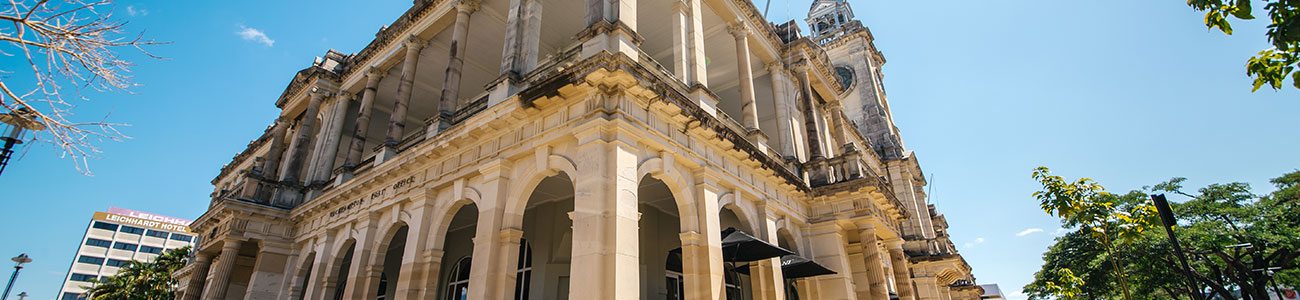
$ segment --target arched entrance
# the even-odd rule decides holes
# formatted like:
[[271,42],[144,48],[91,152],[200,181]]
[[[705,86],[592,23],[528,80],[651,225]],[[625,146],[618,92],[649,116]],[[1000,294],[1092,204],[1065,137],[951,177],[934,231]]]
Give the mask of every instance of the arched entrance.
[[516,274],[514,291],[510,293],[515,300],[532,299],[569,299],[569,284],[572,248],[572,221],[569,214],[574,210],[574,184],[568,174],[561,173],[541,179],[528,196],[522,216],[522,228],[523,234],[515,261],[512,261]]
[[379,258],[382,263],[382,268],[379,277],[376,290],[373,291],[377,300],[387,300],[392,299],[395,294],[400,274],[409,227],[403,224],[389,237],[385,247],[379,248],[384,250],[383,257]]
[[647,174],[640,180],[637,193],[638,199],[638,211],[642,214],[638,224],[640,252],[639,257],[642,273],[641,299],[684,299],[684,274],[681,249],[681,221],[676,199],[666,183]]
[[437,299],[444,300],[459,300],[467,297],[470,288],[468,284],[470,274],[471,258],[474,248],[474,241],[478,219],[478,207],[471,203],[461,206],[451,218],[443,235],[444,240],[442,244],[443,256],[440,265],[444,267],[439,275]]

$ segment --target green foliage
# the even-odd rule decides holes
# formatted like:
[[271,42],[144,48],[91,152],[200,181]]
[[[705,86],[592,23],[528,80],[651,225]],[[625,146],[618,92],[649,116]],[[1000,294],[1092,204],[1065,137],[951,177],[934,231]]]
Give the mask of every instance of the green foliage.
[[[1268,299],[1265,295],[1274,291],[1268,275],[1257,270],[1275,267],[1281,268],[1273,278],[1279,286],[1300,286],[1300,216],[1300,170],[1271,180],[1278,190],[1266,195],[1254,195],[1249,185],[1242,183],[1212,184],[1190,193],[1183,191],[1186,178],[1177,178],[1122,195],[1098,196],[1099,201],[1114,203],[1117,208],[1130,208],[1145,202],[1148,193],[1171,193],[1185,196],[1187,201],[1170,203],[1179,224],[1175,229],[1193,268],[1199,290],[1218,299]],[[1108,252],[1105,243],[1081,226],[1066,226],[1079,229],[1058,238],[1044,255],[1044,265],[1025,290],[1031,299],[1111,299],[1118,298],[1123,287],[1120,280],[1126,280],[1136,299],[1186,299],[1189,287],[1175,257],[1172,246],[1163,230],[1146,230],[1123,239],[1116,231],[1106,235],[1121,240]],[[1068,297],[1058,287],[1066,286],[1060,269],[1070,269],[1073,276],[1083,280],[1080,294]],[[1107,262],[1120,262],[1124,277],[1117,276]]]
[[174,299],[177,282],[171,274],[185,265],[190,252],[190,246],[166,251],[150,262],[133,261],[121,268],[115,276],[92,280],[92,286],[88,289],[89,300],[151,300]]
[[[1276,90],[1281,88],[1287,77],[1291,77],[1293,87],[1300,89],[1300,74],[1294,71],[1300,60],[1300,1],[1290,0],[1264,0],[1270,24],[1266,35],[1272,47],[1249,59],[1246,65],[1248,75],[1254,79],[1252,92],[1266,85]],[[1254,19],[1250,0],[1189,0],[1188,5],[1197,10],[1207,12],[1204,21],[1208,29],[1218,29],[1228,35],[1233,33],[1229,17],[1244,20]]]

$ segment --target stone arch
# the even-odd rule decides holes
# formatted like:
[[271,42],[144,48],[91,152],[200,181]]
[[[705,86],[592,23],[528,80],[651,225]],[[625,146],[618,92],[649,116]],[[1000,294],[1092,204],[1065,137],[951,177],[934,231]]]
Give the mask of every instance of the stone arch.
[[637,176],[639,183],[648,177],[664,182],[666,187],[674,199],[679,216],[681,232],[697,232],[703,227],[698,224],[698,212],[690,192],[690,186],[682,174],[689,174],[677,168],[670,154],[665,152],[659,157],[647,159],[638,166]]
[[314,297],[321,299],[340,299],[345,298],[344,294],[348,277],[350,277],[351,268],[356,250],[357,240],[354,238],[347,238],[334,249],[334,254],[326,264],[327,268],[323,273],[325,278],[322,278],[323,286],[319,289],[322,294],[321,297]]
[[720,197],[719,204],[719,214],[723,214],[723,210],[728,210],[737,217],[741,227],[737,229],[757,237],[763,236],[756,231],[761,227],[755,222],[760,220],[754,214],[752,208],[744,203],[735,192],[730,192]]
[[300,260],[294,272],[295,276],[289,286],[289,294],[291,299],[305,299],[306,290],[313,279],[316,258],[317,254],[316,251],[309,250],[302,260]]
[[[442,213],[434,220],[435,227],[427,233],[429,245],[427,248],[432,249],[439,250],[443,249],[445,241],[444,236],[448,230],[456,214],[463,208],[468,205],[474,205],[474,212],[478,212],[478,202],[475,197],[467,197],[453,201],[444,201],[445,205],[441,205],[434,210]],[[475,190],[474,194],[478,194]]]
[[803,255],[797,242],[798,241],[788,229],[783,227],[780,227],[776,230],[778,246],[796,253],[796,255]]
[[[398,220],[388,225],[386,229],[377,232],[382,233],[377,238],[371,250],[372,255],[367,269],[375,267],[379,267],[380,273],[372,275],[367,274],[364,295],[368,296],[381,295],[389,295],[389,300],[394,293],[398,276],[400,272],[402,258],[407,254],[404,250],[410,234],[410,226],[405,222]],[[396,214],[394,219],[401,219]],[[396,255],[395,260],[391,255]]]
[[[522,229],[523,215],[528,205],[528,201],[532,194],[545,179],[563,174],[573,184],[574,175],[578,174],[576,166],[569,158],[556,154],[546,154],[545,159],[545,165],[540,165],[536,162],[515,172],[517,177],[525,179],[514,184],[506,199],[505,210],[505,216],[501,227]],[[537,161],[543,161],[540,157]]]

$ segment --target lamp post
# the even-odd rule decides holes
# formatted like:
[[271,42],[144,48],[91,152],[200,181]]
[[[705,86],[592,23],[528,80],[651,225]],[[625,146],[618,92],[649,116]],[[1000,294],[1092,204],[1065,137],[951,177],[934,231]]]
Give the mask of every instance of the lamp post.
[[33,119],[35,113],[24,107],[6,114],[0,114],[0,121],[9,127],[7,135],[0,137],[0,141],[3,141],[3,148],[0,148],[0,173],[4,173],[3,172],[14,152],[13,147],[23,142],[21,139],[23,132],[26,130],[40,131],[46,129],[45,125]]
[[1174,252],[1180,263],[1187,280],[1187,287],[1193,300],[1199,300],[1203,298],[1198,284],[1192,274],[1192,270],[1172,228],[1178,224],[1164,194],[1154,194],[1150,196],[1156,207],[1164,228],[1173,248]]
[[33,261],[24,253],[16,257],[13,257],[11,260],[17,263],[15,267],[15,270],[10,279],[4,291],[3,296],[0,296],[0,300],[8,299],[6,298],[15,280],[18,275],[20,270],[23,268],[23,264]]

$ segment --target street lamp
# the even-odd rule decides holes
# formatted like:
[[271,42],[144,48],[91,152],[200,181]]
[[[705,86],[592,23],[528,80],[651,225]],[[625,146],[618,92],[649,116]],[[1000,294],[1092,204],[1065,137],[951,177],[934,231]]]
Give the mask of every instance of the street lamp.
[[47,128],[44,124],[34,119],[35,113],[29,109],[25,108],[21,108],[6,114],[0,114],[0,123],[6,124],[8,128],[7,135],[0,137],[0,141],[3,141],[3,148],[0,148],[0,173],[2,173],[9,160],[13,155],[14,151],[13,148],[16,144],[20,144],[24,141],[21,140],[24,130],[40,131]]
[[18,275],[20,270],[23,268],[23,264],[28,263],[33,261],[24,253],[16,257],[13,257],[11,260],[17,263],[15,267],[15,270],[10,279],[8,283],[4,292],[3,296],[0,296],[0,300],[8,299],[6,298],[15,280]]

